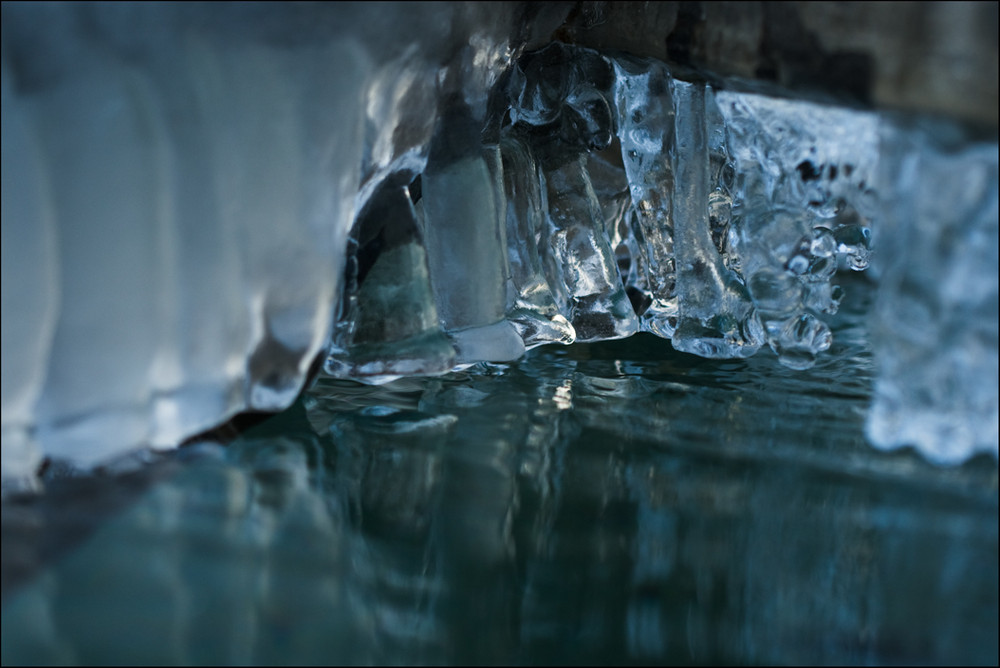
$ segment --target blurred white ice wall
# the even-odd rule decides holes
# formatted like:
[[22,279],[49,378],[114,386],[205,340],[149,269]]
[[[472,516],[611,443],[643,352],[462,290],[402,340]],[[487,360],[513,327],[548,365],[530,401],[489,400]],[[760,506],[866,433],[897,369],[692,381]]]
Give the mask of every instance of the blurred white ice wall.
[[928,459],[940,464],[959,464],[980,451],[998,456],[998,208],[998,153],[996,143],[963,141],[947,126],[900,128],[884,124],[881,142],[880,178],[884,187],[884,225],[878,232],[876,263],[880,273],[879,293],[872,320],[872,341],[878,373],[866,428],[869,441],[882,449],[913,445]]
[[[30,479],[44,455],[88,467],[143,447],[171,447],[245,409],[281,410],[295,398],[313,361],[327,342],[365,153],[366,101],[371,91],[391,88],[392,68],[380,67],[405,53],[433,67],[467,40],[468,23],[484,26],[471,58],[495,44],[490,35],[511,33],[496,11],[454,5],[193,3],[4,3],[2,11],[2,472],[6,487]],[[488,77],[464,85],[486,89]],[[399,114],[390,103],[379,114]]]
[[249,6],[195,12],[180,5],[3,5],[3,474],[6,479],[30,474],[43,453],[88,466],[142,446],[169,447],[243,409],[282,409],[296,396],[310,363],[326,341],[360,163],[362,90],[371,63],[353,39],[303,39],[291,45],[263,32],[267,11]]

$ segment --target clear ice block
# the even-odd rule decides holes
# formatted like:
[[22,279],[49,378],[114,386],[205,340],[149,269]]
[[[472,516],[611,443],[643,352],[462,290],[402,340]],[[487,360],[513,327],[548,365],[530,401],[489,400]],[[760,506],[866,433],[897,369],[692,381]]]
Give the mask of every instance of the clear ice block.
[[597,52],[556,43],[522,58],[515,67],[508,85],[511,105],[509,134],[526,142],[539,163],[548,228],[540,237],[542,262],[557,305],[572,324],[578,341],[621,338],[638,332],[638,322],[625,291],[606,229],[604,212],[591,183],[587,165],[587,152],[607,148],[613,139],[614,117],[607,98],[613,75],[610,63]]
[[524,353],[524,345],[514,326],[505,320],[507,302],[505,222],[499,213],[506,209],[495,201],[504,191],[489,167],[479,142],[479,132],[470,109],[461,100],[451,99],[442,113],[421,183],[424,230],[431,280],[442,325],[454,340],[459,362],[504,361],[516,359]]
[[543,235],[545,207],[539,168],[528,144],[523,139],[507,133],[500,143],[505,191],[508,252],[511,279],[515,293],[513,308],[507,317],[518,330],[527,349],[547,343],[571,344],[577,337],[572,325],[560,311],[547,279],[538,248],[540,239],[548,240],[548,234]]
[[625,236],[630,258],[630,288],[642,295],[642,328],[665,338],[672,337],[677,326],[678,306],[674,244],[673,198],[675,190],[673,164],[675,153],[675,112],[673,94],[674,84],[665,64],[622,57],[614,58],[617,133],[631,200],[630,215],[625,216],[624,224],[631,228]]
[[381,383],[406,375],[436,375],[450,370],[455,365],[455,351],[440,327],[429,278],[426,255],[407,181],[412,175],[404,172],[384,181],[366,203],[355,224],[348,247],[344,289],[340,300],[341,311],[324,368],[329,375],[354,378],[371,383]]
[[797,369],[809,368],[832,341],[828,328],[818,315],[835,312],[844,293],[832,282],[839,263],[859,272],[869,265],[871,229],[877,224],[879,209],[875,169],[878,159],[878,117],[872,113],[732,91],[717,91],[707,114],[714,133],[712,214],[717,244],[730,266],[742,273],[765,327],[767,341],[784,365]]
[[628,337],[638,331],[638,320],[627,296],[618,272],[614,254],[606,235],[602,210],[591,185],[585,163],[586,157],[582,155],[557,167],[542,168],[547,188],[548,218],[551,227],[549,252],[558,260],[565,289],[566,301],[564,305],[579,341],[603,340]]
[[706,88],[705,84],[676,81],[674,91],[676,103],[676,164],[674,176],[673,220],[674,224],[674,252],[677,265],[678,325],[672,336],[674,348],[706,357],[747,357],[755,353],[764,342],[763,329],[748,292],[740,277],[725,265],[712,239],[709,221],[709,141],[705,110]]

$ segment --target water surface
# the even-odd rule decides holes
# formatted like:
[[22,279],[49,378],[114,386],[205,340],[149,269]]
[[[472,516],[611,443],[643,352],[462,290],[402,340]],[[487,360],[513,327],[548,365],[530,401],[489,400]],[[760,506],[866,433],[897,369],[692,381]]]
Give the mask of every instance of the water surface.
[[[75,545],[56,552],[3,601],[2,663],[845,663],[997,663],[998,583],[997,468],[992,458],[978,458],[957,469],[937,469],[910,452],[880,453],[865,443],[862,429],[874,372],[864,329],[869,292],[859,280],[850,286],[845,312],[833,319],[834,346],[811,371],[786,370],[767,350],[748,360],[705,360],[673,351],[668,342],[645,334],[615,342],[535,349],[516,364],[478,366],[440,378],[404,379],[378,388],[322,378],[289,411],[250,430],[228,446],[203,443],[170,456],[141,493]],[[17,548],[7,529],[16,522],[56,526],[55,514],[36,507],[15,516],[5,503],[5,556]],[[82,492],[74,506],[85,515],[95,495]]]

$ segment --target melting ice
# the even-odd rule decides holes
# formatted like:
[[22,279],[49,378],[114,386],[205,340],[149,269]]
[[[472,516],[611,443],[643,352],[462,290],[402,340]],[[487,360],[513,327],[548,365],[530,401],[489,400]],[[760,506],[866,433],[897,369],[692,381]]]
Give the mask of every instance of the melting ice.
[[[725,89],[677,76],[662,62],[556,44],[520,55],[501,28],[460,40],[459,56],[436,54],[419,40],[399,45],[318,22],[313,37],[290,49],[277,31],[236,38],[228,30],[230,7],[193,30],[181,10],[171,9],[156,41],[126,39],[124,9],[91,6],[59,13],[5,6],[3,63],[3,480],[29,480],[44,456],[90,466],[143,447],[171,447],[245,409],[281,410],[299,393],[318,354],[326,374],[375,384],[407,375],[437,375],[481,361],[510,361],[534,346],[620,338],[645,330],[671,341],[675,349],[709,358],[742,358],[768,347],[788,368],[808,369],[833,341],[824,319],[845,299],[836,275],[877,265],[880,286],[875,347],[880,373],[867,434],[878,447],[914,445],[935,462],[959,462],[978,451],[997,453],[997,145],[939,141],[940,129],[908,128],[878,114]],[[464,28],[451,7],[442,7],[433,21]],[[248,13],[239,20],[264,25],[275,16]],[[82,30],[91,13],[98,18],[95,35]]]

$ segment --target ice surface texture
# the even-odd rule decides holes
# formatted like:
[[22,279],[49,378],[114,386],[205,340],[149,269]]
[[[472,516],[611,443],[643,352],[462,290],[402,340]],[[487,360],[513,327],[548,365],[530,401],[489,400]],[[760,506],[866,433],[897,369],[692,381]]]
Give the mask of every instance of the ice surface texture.
[[[267,6],[100,5],[34,6],[3,5],[3,477],[12,481],[34,470],[43,454],[88,466],[141,447],[170,447],[244,409],[278,410],[288,405],[300,390],[312,360],[327,346],[361,166],[381,160],[379,141],[371,142],[376,156],[365,161],[365,96],[378,82],[369,50],[392,53],[376,39],[384,26],[357,20],[358,8],[329,9],[306,28],[296,11]],[[363,49],[346,29],[364,22],[374,36]]]
[[881,169],[893,195],[878,242],[881,285],[873,323],[873,344],[879,369],[867,425],[868,439],[883,449],[915,444],[930,460],[947,464],[961,462],[980,450],[997,456],[998,430],[998,156],[996,144],[956,144],[941,130],[884,128]]
[[169,25],[183,10],[106,6],[39,8],[5,6],[3,85],[4,167],[3,476],[20,474],[43,454],[91,466],[139,446],[170,447],[243,409],[279,410],[298,394],[311,361],[327,342],[361,155],[363,85],[369,68],[364,53],[348,39],[286,47],[261,40],[224,39],[210,26],[201,31]]
[[[950,260],[922,279],[919,302],[941,334],[919,331],[940,358],[968,364],[922,405],[948,425],[992,411],[992,434],[971,436],[977,448],[996,451],[996,176],[968,185],[936,156],[905,180],[878,176],[880,119],[872,114],[729,91],[677,78],[661,63],[557,44],[521,55],[510,12],[447,4],[412,12],[403,5],[279,9],[275,5],[167,6],[140,5],[12,6],[3,8],[3,480],[29,479],[44,456],[90,467],[145,447],[168,448],[244,409],[281,410],[297,396],[317,355],[328,374],[378,383],[403,375],[436,374],[479,361],[507,361],[540,344],[622,338],[643,329],[672,340],[675,348],[708,357],[747,357],[767,343],[787,366],[806,369],[832,342],[822,314],[835,312],[842,295],[832,281],[838,267],[867,267],[873,228],[898,199],[880,192],[920,192],[902,233],[886,233],[922,259],[946,228],[984,235],[993,245],[970,238],[954,258],[987,255],[974,263]],[[929,453],[939,446],[900,427],[917,388],[888,354],[871,434],[879,444],[916,443]],[[971,390],[966,380],[980,360],[992,361],[991,389]],[[947,204],[962,198],[987,201],[962,214]],[[883,348],[892,351],[896,324],[887,325]],[[940,202],[931,196],[938,179],[948,184]]]
[[[502,132],[522,139],[537,160],[548,199],[540,202],[549,222],[539,255],[555,257],[548,287],[576,328],[600,315],[617,324],[583,339],[610,338],[635,332],[634,313],[640,328],[671,339],[677,349],[708,357],[747,357],[767,342],[784,365],[803,370],[832,342],[821,315],[836,312],[843,292],[830,282],[840,262],[858,271],[867,267],[872,227],[879,214],[874,186],[878,123],[876,115],[714,89],[702,83],[677,80],[662,63],[553,44],[516,62],[509,84],[511,126]],[[567,255],[565,238],[594,217],[604,217],[603,225],[592,225],[589,254],[580,246]],[[632,309],[615,310],[623,301],[619,286],[623,286]],[[578,192],[575,210],[564,194]],[[573,294],[578,284],[588,284],[583,294]],[[585,176],[569,175],[584,165]],[[591,190],[598,201],[587,205]]]

